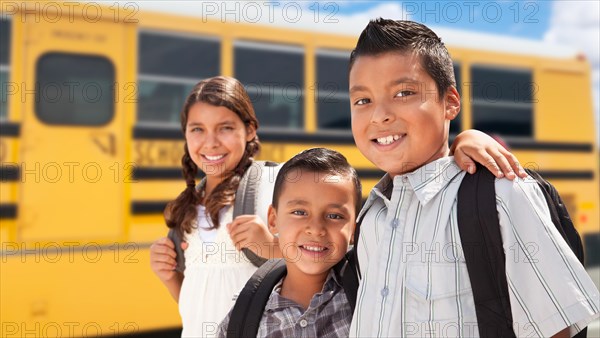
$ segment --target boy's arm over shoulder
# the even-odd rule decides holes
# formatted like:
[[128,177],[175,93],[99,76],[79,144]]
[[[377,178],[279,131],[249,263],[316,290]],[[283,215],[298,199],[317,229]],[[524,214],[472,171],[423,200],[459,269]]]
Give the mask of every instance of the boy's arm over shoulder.
[[536,181],[529,177],[512,181],[504,179],[496,180],[496,201],[506,260],[506,272],[515,333],[518,336],[551,336],[570,326],[572,335],[580,331],[591,321],[599,316],[599,295],[598,290],[584,268],[551,221],[547,203]]

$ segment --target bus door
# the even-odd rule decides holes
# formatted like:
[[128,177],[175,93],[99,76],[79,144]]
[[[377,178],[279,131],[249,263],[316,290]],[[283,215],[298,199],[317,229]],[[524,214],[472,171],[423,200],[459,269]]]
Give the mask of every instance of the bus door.
[[126,25],[115,22],[63,15],[60,21],[37,20],[27,16],[24,25],[24,97],[21,158],[21,186],[18,211],[18,238],[27,242],[40,241],[72,240],[83,245],[86,241],[113,241],[123,235],[125,210],[123,181],[125,121],[123,99],[114,88],[125,85],[125,69],[135,74],[135,70],[125,66],[127,56],[126,47]]

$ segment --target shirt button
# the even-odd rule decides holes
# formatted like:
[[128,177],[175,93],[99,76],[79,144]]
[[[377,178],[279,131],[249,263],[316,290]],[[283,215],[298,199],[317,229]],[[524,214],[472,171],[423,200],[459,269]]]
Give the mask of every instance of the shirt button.
[[303,328],[307,326],[308,324],[307,320],[303,319],[301,321],[300,319],[299,325]]
[[406,183],[408,182],[408,177],[406,176],[405,175],[402,179],[403,182]]
[[387,286],[385,287],[381,290],[381,294],[383,298],[384,296],[384,298],[389,294],[389,290]]
[[392,227],[394,228],[398,227],[399,223],[399,220],[398,219],[394,219],[392,222]]

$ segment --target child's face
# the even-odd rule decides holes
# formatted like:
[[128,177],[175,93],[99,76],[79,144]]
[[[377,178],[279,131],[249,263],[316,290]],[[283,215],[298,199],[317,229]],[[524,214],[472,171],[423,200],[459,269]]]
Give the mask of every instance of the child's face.
[[393,176],[409,172],[425,164],[447,155],[449,146],[447,142],[449,122],[456,117],[460,108],[459,95],[453,87],[448,90],[440,100],[435,82],[423,68],[418,57],[408,54],[390,52],[374,56],[361,56],[356,59],[349,76],[352,131],[357,146],[364,156],[381,169]]
[[198,102],[189,109],[185,135],[190,156],[196,165],[206,174],[208,179],[222,180],[223,176],[235,168],[243,156],[247,142],[253,139],[255,135],[255,130],[246,127],[237,114],[225,107],[218,107],[202,102]]
[[279,235],[279,245],[286,260],[288,274],[326,277],[330,269],[341,260],[346,252],[354,229],[356,216],[355,205],[355,187],[353,182],[350,178],[306,171],[296,170],[289,172],[278,202],[278,208],[269,207],[269,223],[271,232]]

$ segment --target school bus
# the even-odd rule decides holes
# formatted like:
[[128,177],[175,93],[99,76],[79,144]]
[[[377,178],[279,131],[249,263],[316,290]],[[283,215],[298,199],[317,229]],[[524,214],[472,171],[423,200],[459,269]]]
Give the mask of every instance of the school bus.
[[[262,25],[204,20],[198,17],[143,11],[129,3],[122,7],[70,2],[3,2],[0,23],[0,76],[3,95],[0,108],[0,233],[2,262],[0,288],[0,336],[85,336],[168,331],[181,326],[176,305],[150,269],[148,252],[151,242],[167,233],[162,214],[164,206],[185,187],[179,167],[184,143],[178,120],[183,101],[192,86],[201,79],[221,74],[237,77],[248,87],[260,122],[259,136],[264,146],[260,158],[283,162],[304,148],[316,146],[331,147],[345,154],[361,176],[366,194],[383,174],[357,152],[351,135],[348,96],[348,57],[357,36]],[[451,124],[452,135],[469,127],[500,135],[525,166],[536,168],[558,188],[584,240],[589,265],[599,264],[598,247],[599,160],[594,128],[589,63],[575,55],[544,55],[544,49],[526,52],[488,36],[488,45],[498,45],[506,51],[474,45],[449,44],[463,106],[460,117]]]

